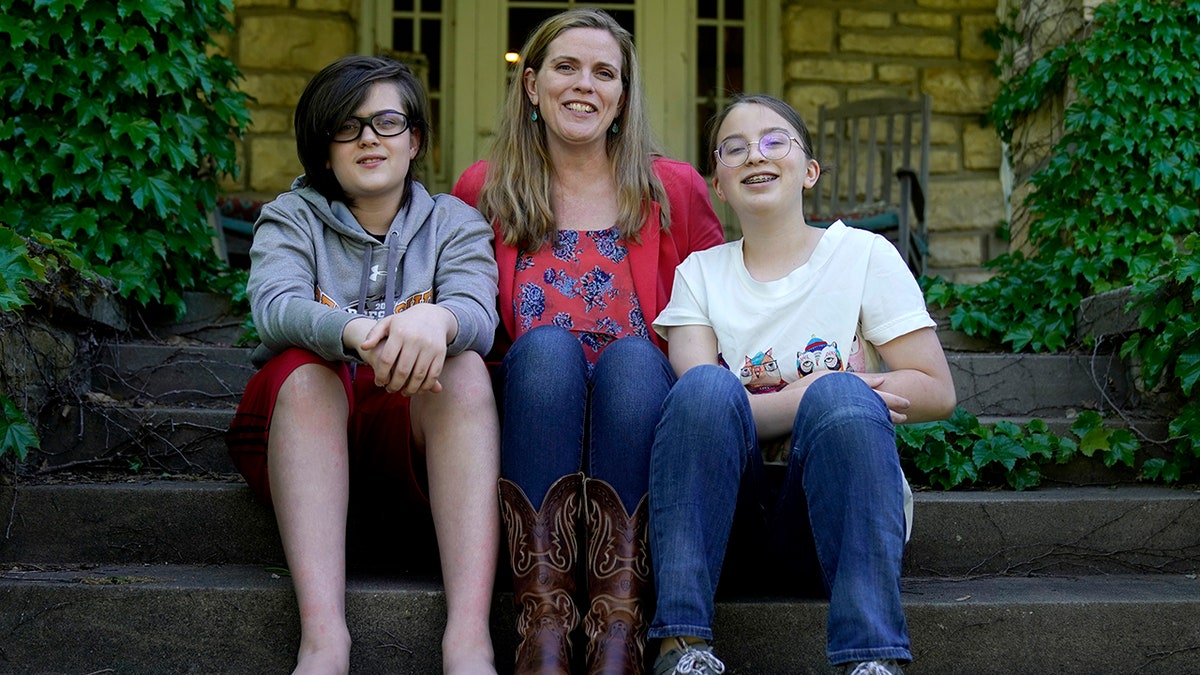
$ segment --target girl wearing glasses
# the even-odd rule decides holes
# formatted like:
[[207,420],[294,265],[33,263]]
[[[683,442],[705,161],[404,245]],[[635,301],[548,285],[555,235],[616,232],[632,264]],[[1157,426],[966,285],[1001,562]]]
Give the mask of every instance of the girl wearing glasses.
[[[651,455],[651,545],[658,599],[650,636],[663,639],[655,673],[723,673],[724,667],[711,649],[714,596],[718,583],[767,578],[770,589],[829,598],[827,657],[846,673],[896,673],[912,658],[900,594],[901,558],[911,523],[911,493],[901,472],[893,425],[946,418],[957,403],[949,369],[919,287],[895,248],[884,237],[835,223],[825,230],[805,224],[802,191],[815,185],[820,173],[805,123],[786,102],[758,94],[738,98],[711,123],[713,186],[738,215],[744,238],[691,256],[678,267],[671,300],[653,326],[670,343],[670,361],[680,378],[666,400]],[[768,497],[762,448],[780,440],[786,445],[786,470],[779,492]],[[816,666],[796,663],[796,671]]]
[[344,612],[347,518],[386,526],[385,538],[402,538],[431,522],[437,536],[448,614],[441,648],[445,673],[495,673],[488,621],[499,539],[495,484],[498,477],[498,422],[489,377],[481,355],[489,351],[496,326],[496,272],[489,226],[475,209],[448,195],[431,196],[413,176],[412,166],[429,142],[426,93],[407,67],[391,60],[354,56],[332,63],[312,79],[298,101],[295,118],[298,153],[306,173],[263,210],[255,226],[248,291],[261,345],[253,355],[261,369],[251,378],[227,437],[232,459],[258,497],[274,508],[300,612],[301,633],[295,673],[345,673],[349,670],[351,641]]

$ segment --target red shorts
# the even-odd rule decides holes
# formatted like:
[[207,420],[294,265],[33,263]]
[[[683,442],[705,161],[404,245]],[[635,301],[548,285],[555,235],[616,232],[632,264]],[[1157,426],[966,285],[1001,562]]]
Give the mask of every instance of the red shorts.
[[424,455],[417,447],[412,432],[408,397],[389,393],[374,384],[372,368],[359,364],[352,382],[349,363],[327,361],[307,350],[290,348],[272,359],[250,378],[226,437],[226,441],[232,461],[260,501],[270,504],[270,492],[267,461],[267,444],[272,415],[280,387],[296,368],[308,364],[322,364],[340,375],[349,403],[348,438],[351,492],[385,490],[389,496],[408,503],[428,504],[427,470]]

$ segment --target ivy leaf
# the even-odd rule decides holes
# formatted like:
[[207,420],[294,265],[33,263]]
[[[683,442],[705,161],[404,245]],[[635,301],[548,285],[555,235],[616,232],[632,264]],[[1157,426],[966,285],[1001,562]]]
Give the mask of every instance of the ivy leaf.
[[38,449],[39,441],[36,433],[32,426],[27,422],[24,415],[8,397],[0,394],[0,407],[3,413],[0,417],[0,456],[11,452],[18,461],[24,461],[30,450]]
[[1016,491],[1021,491],[1038,486],[1041,482],[1042,477],[1042,473],[1038,465],[1033,462],[1022,462],[1021,465],[1006,473],[1006,483]]
[[1006,469],[1011,471],[1018,460],[1028,459],[1028,452],[1021,444],[1006,436],[998,435],[988,439],[981,439],[974,444],[972,458],[977,467],[984,467],[994,462],[998,463]]
[[1132,433],[1126,429],[1113,429],[1108,437],[1108,449],[1104,456],[1104,462],[1106,466],[1110,467],[1120,464],[1130,467],[1135,465],[1135,455],[1140,445]]
[[1175,373],[1179,378],[1184,395],[1190,396],[1195,385],[1200,376],[1200,353],[1194,352],[1185,352],[1179,355],[1175,365]]

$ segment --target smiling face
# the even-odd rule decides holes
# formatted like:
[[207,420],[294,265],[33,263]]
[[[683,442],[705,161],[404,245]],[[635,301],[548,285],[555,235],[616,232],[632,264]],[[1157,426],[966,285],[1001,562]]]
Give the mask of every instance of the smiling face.
[[546,126],[548,144],[584,145],[604,144],[606,133],[620,113],[624,100],[622,77],[623,59],[617,42],[611,33],[601,28],[572,28],[562,32],[549,44],[544,61],[536,72],[529,67],[524,74],[525,91]]
[[[413,127],[394,137],[379,137],[369,125],[364,125],[359,139],[349,142],[330,142],[329,166],[346,195],[353,201],[352,210],[366,208],[377,209],[394,207],[398,211],[411,163],[420,149],[420,135]],[[406,112],[396,85],[388,82],[376,82],[371,87],[366,97],[354,112],[354,116],[366,118],[387,110]]]
[[719,144],[729,139],[740,139],[750,144],[745,155],[745,164],[732,168],[716,162],[713,183],[719,198],[729,203],[740,216],[754,212],[778,209],[802,209],[802,190],[814,186],[819,175],[819,167],[816,161],[807,156],[799,143],[792,141],[786,155],[779,159],[770,160],[763,156],[758,140],[770,132],[782,133],[789,137],[799,137],[800,133],[782,116],[767,106],[757,103],[742,103],[733,107],[723,119],[714,140]]

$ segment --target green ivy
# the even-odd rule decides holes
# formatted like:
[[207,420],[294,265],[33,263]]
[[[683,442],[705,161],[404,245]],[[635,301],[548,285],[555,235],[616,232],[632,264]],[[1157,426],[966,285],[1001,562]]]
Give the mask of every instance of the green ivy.
[[[31,303],[26,283],[45,281],[45,264],[30,255],[24,239],[9,228],[0,225],[0,313],[14,313]],[[37,448],[39,443],[36,432],[28,422],[24,414],[6,394],[0,391],[0,459],[10,454],[23,461],[29,450]]]
[[1042,483],[1045,467],[1064,464],[1082,456],[1101,460],[1106,467],[1134,468],[1136,453],[1141,445],[1127,429],[1107,427],[1099,414],[1093,411],[1083,411],[1071,425],[1070,435],[1061,436],[1052,432],[1043,420],[1034,420],[1024,425],[1005,422],[982,425],[975,416],[960,408],[946,421],[901,426],[897,428],[897,443],[908,475],[922,478],[929,486],[942,489],[977,486],[1006,485],[1018,491],[1034,487]]
[[[1138,363],[1146,386],[1182,395],[1183,407],[1170,424],[1169,457],[1144,460],[1140,468],[1145,477],[1176,482],[1200,463],[1200,402],[1193,394],[1200,379],[1200,259],[1200,0],[1118,0],[1098,5],[1090,34],[1053,50],[1004,83],[991,115],[1003,139],[1010,141],[1020,122],[1071,85],[1074,99],[1065,110],[1064,133],[1046,164],[1030,179],[1035,189],[1024,204],[1032,216],[1028,237],[1035,254],[1007,253],[988,264],[997,276],[977,286],[953,285],[937,279],[926,287],[931,304],[951,305],[950,326],[971,335],[1002,340],[1015,351],[1058,351],[1084,343],[1075,335],[1075,315],[1084,297],[1118,288],[1131,287],[1133,299],[1126,310],[1138,315],[1140,329],[1123,340],[1119,354]],[[945,482],[973,479],[960,456],[948,454]],[[1107,436],[1125,463],[1135,441]],[[1080,451],[1087,453],[1094,437],[1085,437]]]
[[236,140],[248,126],[247,96],[235,87],[240,74],[232,61],[215,53],[211,32],[232,30],[225,13],[232,11],[232,0],[11,0],[0,15],[0,96],[6,112],[0,123],[0,222],[27,236],[37,230],[72,243],[87,264],[116,283],[117,294],[138,304],[161,303],[182,309],[181,290],[206,289],[224,269],[212,248],[212,232],[205,215],[215,207],[218,175],[236,173]]

